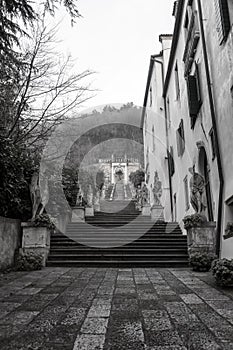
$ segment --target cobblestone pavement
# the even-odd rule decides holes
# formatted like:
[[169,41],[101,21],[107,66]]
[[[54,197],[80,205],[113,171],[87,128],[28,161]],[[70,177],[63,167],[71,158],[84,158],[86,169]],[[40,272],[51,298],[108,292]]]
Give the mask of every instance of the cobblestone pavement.
[[138,268],[132,269],[96,268],[47,268],[43,270],[29,273],[13,272],[0,277],[0,350],[34,349],[41,350],[146,350],[185,350],[189,349],[204,350],[233,349],[233,291],[216,288],[210,274],[194,273],[187,269],[150,269]]

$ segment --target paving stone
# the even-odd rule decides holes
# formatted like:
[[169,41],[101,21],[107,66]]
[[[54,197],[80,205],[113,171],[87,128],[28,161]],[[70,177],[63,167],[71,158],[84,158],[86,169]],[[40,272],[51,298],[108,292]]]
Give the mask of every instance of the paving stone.
[[40,311],[44,308],[49,304],[51,305],[51,303],[54,299],[58,297],[59,294],[35,294],[37,295],[33,295],[30,299],[29,298],[26,302],[22,303],[18,310],[31,311]]
[[73,350],[103,350],[103,348],[105,340],[105,336],[103,335],[96,335],[84,334],[80,334],[76,339],[74,345]]
[[180,298],[187,304],[203,304],[203,301],[195,294],[180,294]]
[[69,326],[76,325],[78,330],[78,327],[80,327],[82,323],[85,318],[86,313],[86,309],[82,308],[78,308],[72,307],[66,311],[64,316],[61,321],[61,325],[65,325]]
[[93,305],[90,309],[87,316],[90,317],[109,317],[110,313],[111,305]]
[[[147,345],[153,349],[153,347],[160,346],[160,347],[165,346],[175,346],[180,347],[184,346],[184,345],[177,331],[165,330],[166,331],[162,330],[164,331],[145,332],[146,344]],[[198,348],[194,350],[199,350]]]
[[109,325],[108,329],[107,338],[105,349],[120,350],[145,350],[145,344],[144,335],[141,322],[139,320],[135,321],[129,320],[120,320],[112,318]]
[[92,334],[105,334],[107,329],[108,319],[106,318],[91,318],[87,317],[81,329],[81,333]]
[[4,324],[19,325],[23,325],[27,324],[32,321],[32,319],[36,317],[37,316],[39,312],[33,311],[14,311],[2,319],[0,320],[0,324]]
[[201,331],[195,332],[193,331],[189,332],[185,332],[185,330],[184,330],[182,335],[181,336],[182,340],[188,349],[193,350],[197,350],[195,349],[202,350],[222,350],[221,346],[217,343],[213,335],[209,332],[208,331],[204,332],[205,331],[199,332]]
[[174,327],[173,326],[166,311],[162,311],[159,310],[155,311],[142,311],[143,316],[144,320],[145,329],[150,332],[157,331],[170,330]]
[[199,322],[198,318],[196,316],[184,303],[180,302],[168,302],[164,304],[166,309],[168,312],[173,322],[180,325],[185,325],[191,323]]
[[12,311],[18,308],[21,304],[19,303],[4,302],[0,302],[0,319],[4,317]]

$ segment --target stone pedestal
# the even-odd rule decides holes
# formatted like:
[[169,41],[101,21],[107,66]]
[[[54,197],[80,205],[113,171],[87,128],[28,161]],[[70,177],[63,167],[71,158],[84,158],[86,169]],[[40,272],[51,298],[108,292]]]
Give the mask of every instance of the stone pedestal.
[[21,225],[23,229],[22,244],[22,248],[19,250],[24,253],[33,253],[41,255],[43,258],[43,266],[47,265],[46,264],[46,261],[49,253],[50,247],[50,230],[46,227],[36,227],[31,225],[33,224],[29,223],[22,223]]
[[94,208],[92,207],[86,207],[85,210],[85,217],[88,216],[92,216],[90,217],[94,216]]
[[207,222],[199,226],[191,227],[186,229],[187,233],[188,251],[189,255],[193,254],[194,253],[208,253],[215,254],[216,242],[216,224],[213,222]]
[[164,219],[164,208],[160,205],[153,205],[151,208],[151,220],[154,222],[162,222],[166,221]]
[[142,216],[149,216],[150,218],[151,214],[151,209],[149,204],[146,204],[142,206]]
[[74,222],[84,222],[85,220],[85,208],[82,206],[76,206],[72,208],[72,216],[71,221]]

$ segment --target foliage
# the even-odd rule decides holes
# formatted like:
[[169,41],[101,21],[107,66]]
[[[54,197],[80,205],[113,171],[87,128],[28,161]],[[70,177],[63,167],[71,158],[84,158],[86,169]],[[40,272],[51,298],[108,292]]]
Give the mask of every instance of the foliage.
[[39,215],[31,222],[34,227],[46,227],[51,230],[52,230],[56,227],[55,226],[51,220],[48,214],[44,213],[40,215]]
[[15,266],[16,270],[21,271],[26,271],[41,270],[43,266],[43,259],[42,255],[37,253],[31,252],[21,252],[16,255],[15,264]]
[[31,215],[31,203],[29,189],[28,185],[32,174],[38,167],[39,159],[38,154],[32,150],[27,149],[25,145],[21,143],[17,145],[10,139],[0,136],[0,204],[1,202],[0,211],[0,215],[3,216],[25,220],[29,219]]
[[224,239],[227,239],[233,237],[233,222],[228,222],[225,230]]
[[96,184],[97,188],[101,191],[103,187],[104,183],[104,172],[101,170],[99,170],[96,175]]
[[213,262],[212,268],[212,272],[215,278],[217,284],[221,286],[233,286],[233,259],[230,260],[226,259],[218,259]]
[[75,206],[78,192],[78,172],[76,169],[76,168],[65,166],[67,167],[63,167],[63,175],[62,179],[63,189],[65,196],[68,202],[71,207]]
[[201,214],[197,213],[195,213],[195,214],[187,216],[183,219],[184,224],[184,228],[187,229],[194,227],[200,226],[206,222],[207,220],[205,216]]
[[208,253],[194,253],[190,255],[189,262],[192,267],[194,271],[208,271],[211,269],[211,265],[214,259],[217,257],[212,254]]
[[145,172],[142,170],[138,170],[135,172],[130,173],[129,178],[129,179],[133,184],[135,188],[138,188],[139,185],[140,187],[143,181],[144,183],[145,179]]
[[[16,59],[16,53],[13,48],[15,46],[20,46],[20,39],[23,35],[27,36],[27,32],[28,27],[32,27],[34,22],[39,19],[39,14],[35,8],[38,3],[33,6],[33,2],[26,0],[5,0],[1,1],[0,12],[1,23],[0,28],[0,35],[1,39],[0,44],[0,55],[8,59]],[[54,15],[57,5],[63,4],[67,10],[71,17],[72,22],[76,19],[74,18],[80,17],[80,13],[78,11],[74,0],[47,0],[41,5],[44,7],[43,11],[45,15],[46,11],[52,15]]]
[[[14,58],[7,58],[0,49],[0,66],[1,70],[0,85],[0,196],[1,205],[0,215],[19,219],[27,221],[31,216],[31,200],[28,186],[31,180],[31,175],[38,170],[40,158],[44,144],[56,126],[60,124],[66,117],[70,116],[71,111],[86,99],[85,93],[89,88],[79,82],[93,72],[72,73],[72,63],[69,56],[65,61],[52,48],[54,44],[54,32],[47,30],[42,21],[38,20],[33,27],[32,34],[27,44],[22,45],[21,53],[13,54]],[[16,6],[13,0],[12,7]],[[16,56],[19,61],[14,60]]]

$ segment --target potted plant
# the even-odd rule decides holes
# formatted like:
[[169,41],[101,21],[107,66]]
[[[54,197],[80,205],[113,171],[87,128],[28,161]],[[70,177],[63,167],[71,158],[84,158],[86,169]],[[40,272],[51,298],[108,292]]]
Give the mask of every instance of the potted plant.
[[217,259],[219,260],[215,260],[212,265],[212,271],[213,275],[215,278],[216,283],[221,286],[226,287],[233,286],[233,259],[230,260],[226,259]]
[[186,230],[193,227],[197,227],[202,225],[207,222],[205,215],[198,213],[194,213],[196,214],[186,216],[183,220],[184,224],[184,227]]
[[204,253],[198,252],[196,253],[192,253],[189,258],[189,262],[193,269],[193,271],[204,272],[210,271],[212,263],[216,257],[216,256],[210,253]]
[[32,227],[46,227],[51,231],[55,229],[55,225],[54,224],[51,220],[48,214],[44,213],[39,215],[34,219],[34,220],[30,222]]
[[228,239],[232,237],[233,237],[233,222],[228,222],[227,227],[226,225],[225,233],[223,237],[225,238],[223,239]]

